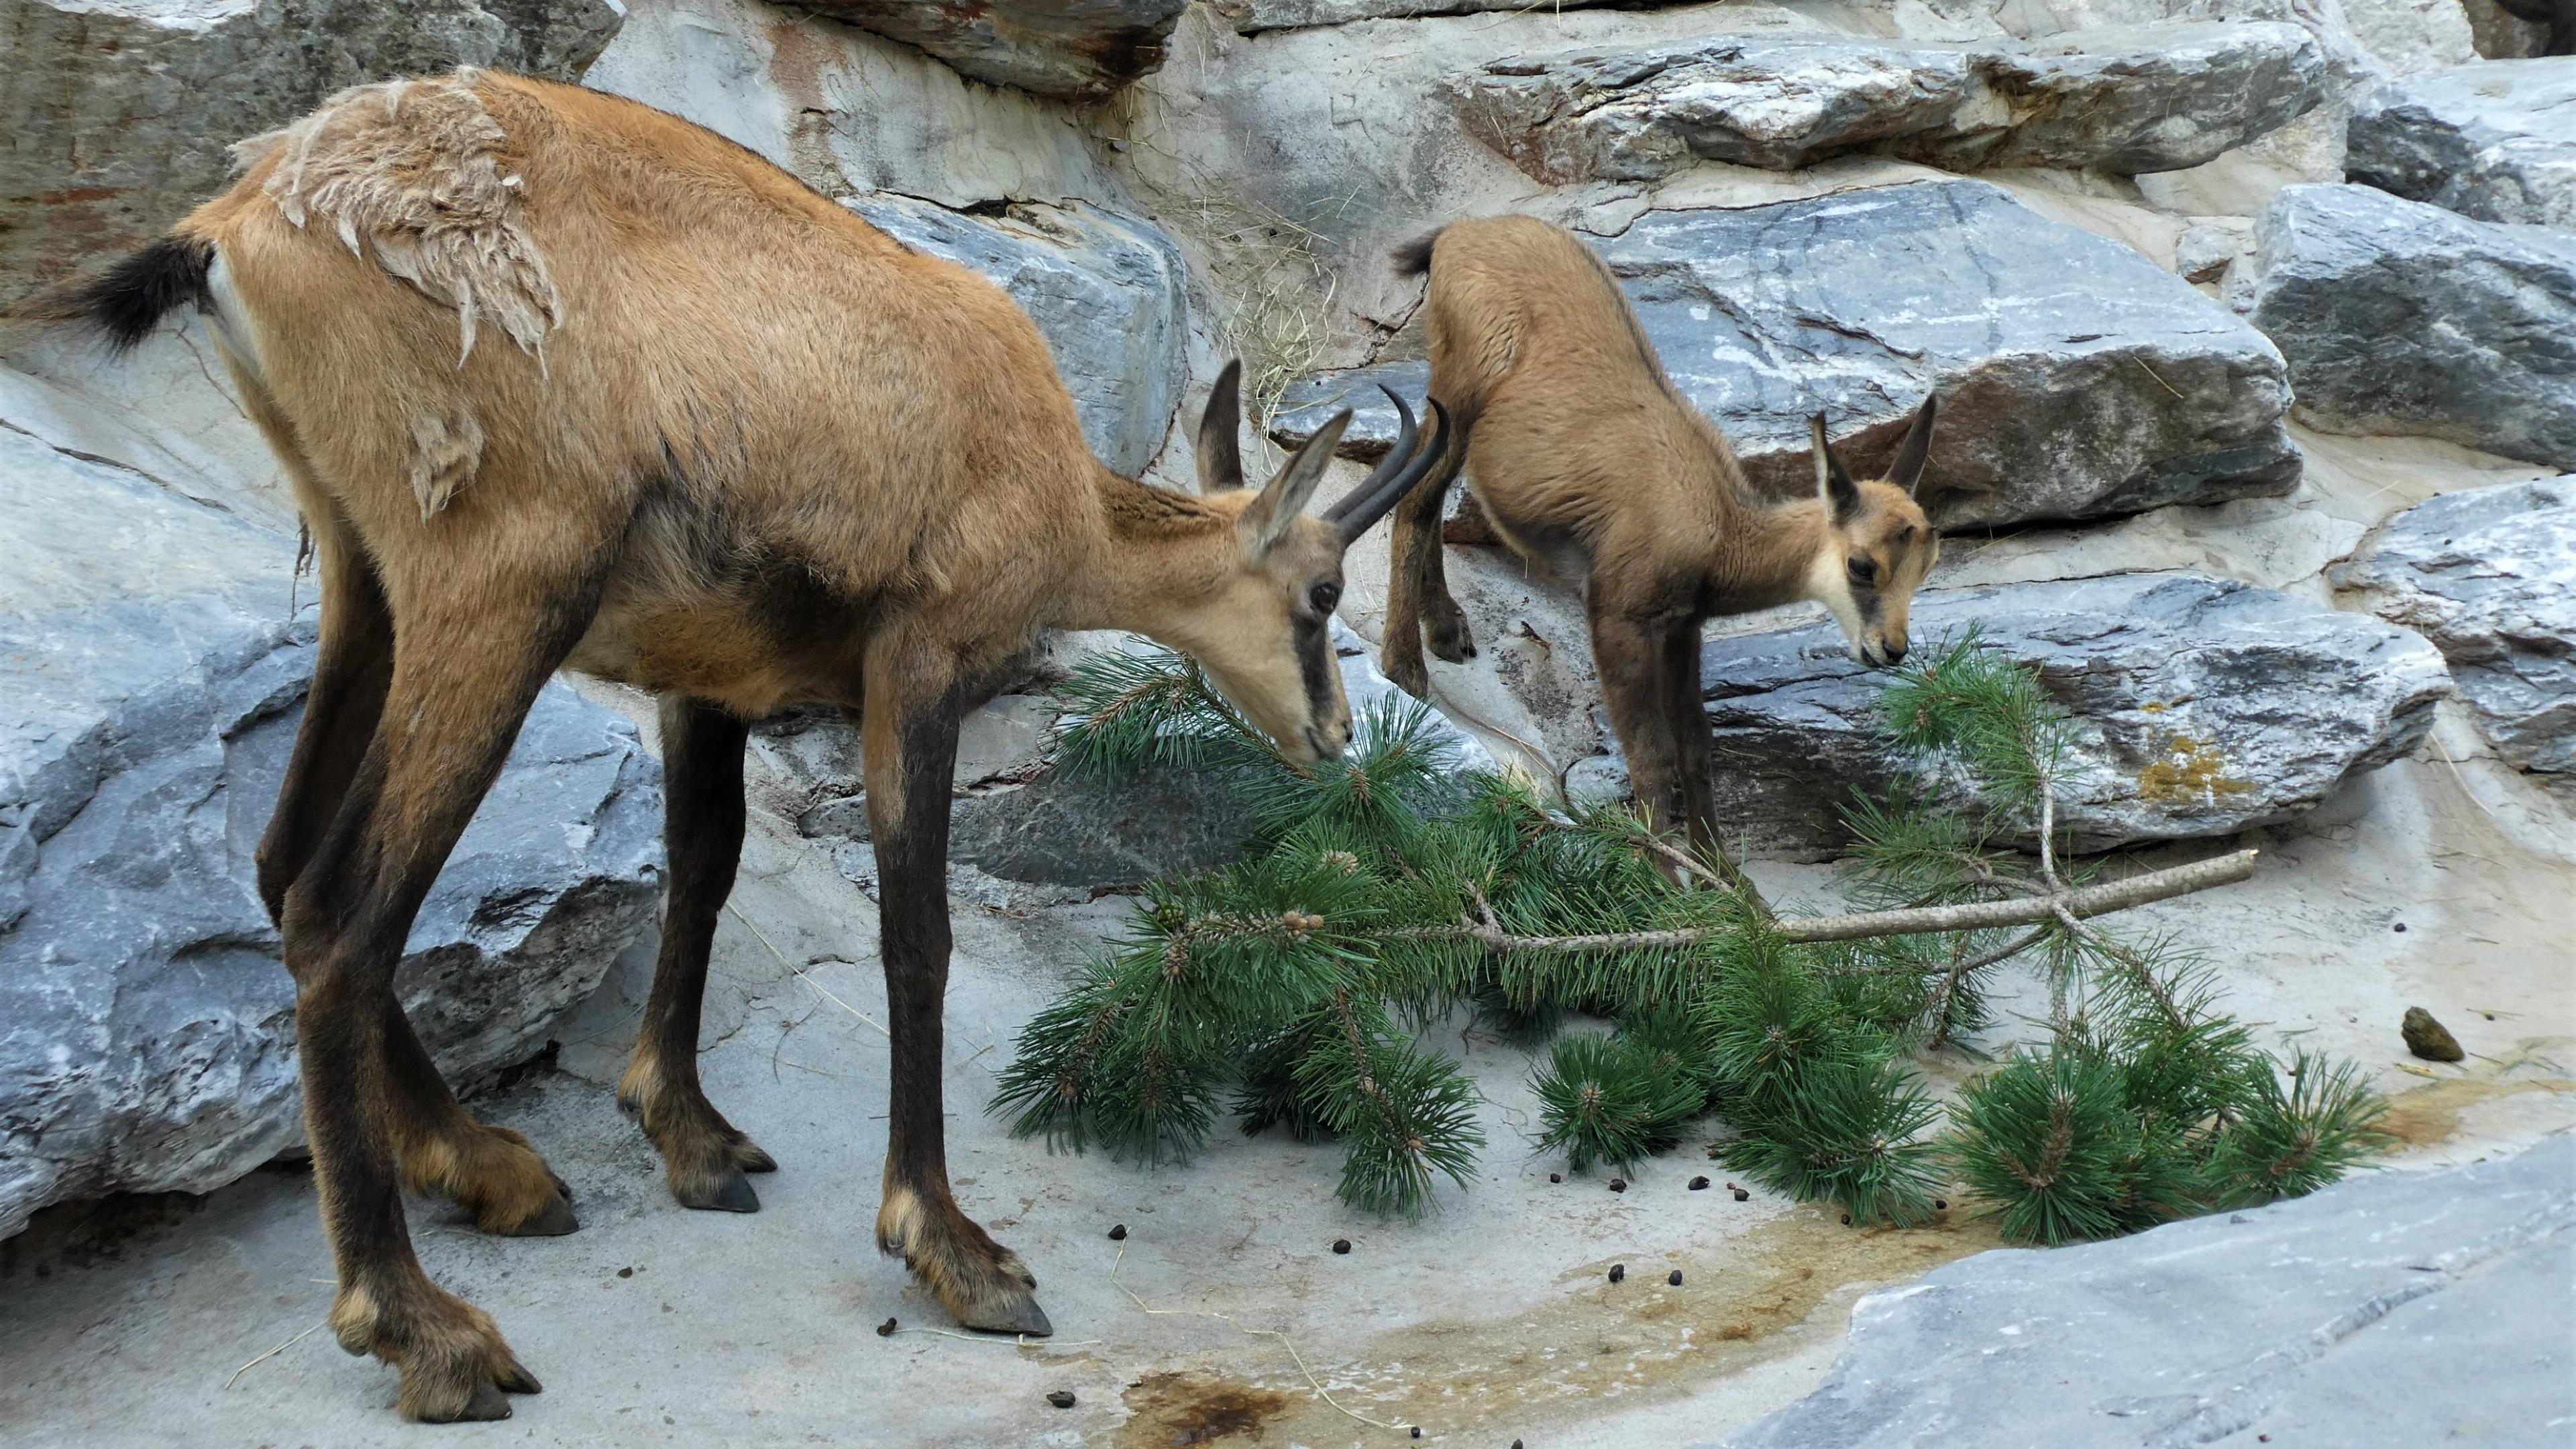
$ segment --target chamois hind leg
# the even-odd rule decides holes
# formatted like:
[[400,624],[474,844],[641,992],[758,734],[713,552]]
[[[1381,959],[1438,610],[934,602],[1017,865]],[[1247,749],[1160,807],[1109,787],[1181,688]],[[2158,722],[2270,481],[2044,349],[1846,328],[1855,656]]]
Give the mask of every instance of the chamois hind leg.
[[951,786],[961,713],[971,691],[961,687],[953,656],[913,626],[897,624],[870,642],[865,671],[864,761],[867,799],[880,876],[882,948],[888,993],[891,1075],[888,1151],[877,1234],[881,1251],[902,1256],[915,1276],[963,1326],[984,1331],[1046,1335],[1053,1329],[1033,1296],[1034,1277],[1017,1256],[997,1243],[956,1206],[945,1169],[943,1109],[943,1008],[951,944],[946,885]]
[[344,1349],[381,1358],[401,1370],[400,1411],[410,1419],[442,1421],[507,1417],[505,1393],[537,1391],[488,1315],[434,1285],[411,1250],[401,1201],[402,1153],[449,1140],[463,1116],[425,1121],[420,1081],[430,1070],[402,1019],[391,979],[413,920],[439,870],[500,769],[536,692],[582,632],[597,601],[596,577],[473,576],[472,552],[458,548],[435,560],[438,595],[408,602],[391,588],[397,648],[385,710],[330,830],[286,895],[282,924],[286,962],[298,985],[297,1017],[306,1125],[339,1288],[329,1321]]
[[716,1111],[703,1094],[697,1067],[702,1000],[717,919],[735,881],[745,829],[744,758],[748,727],[728,711],[706,701],[666,696],[661,705],[660,730],[665,764],[666,842],[670,881],[656,973],[637,1045],[617,1091],[619,1106],[638,1121],[666,1160],[668,1185],[677,1201],[691,1208],[754,1212],[760,1205],[745,1173],[774,1171],[775,1161]]
[[273,813],[257,850],[257,884],[272,922],[282,921],[285,897],[334,820],[377,726],[393,668],[394,638],[381,583],[366,552],[333,503],[317,490],[301,490],[316,552],[321,606],[318,650],[306,707]]

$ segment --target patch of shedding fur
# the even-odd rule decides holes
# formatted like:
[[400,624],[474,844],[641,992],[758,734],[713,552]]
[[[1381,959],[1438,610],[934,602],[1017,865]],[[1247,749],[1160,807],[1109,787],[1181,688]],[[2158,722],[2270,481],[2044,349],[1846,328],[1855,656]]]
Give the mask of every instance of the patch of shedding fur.
[[425,521],[445,507],[458,488],[475,476],[485,436],[471,412],[460,412],[453,417],[433,412],[415,414],[409,426],[413,448],[410,482]]
[[462,68],[450,78],[398,80],[346,89],[291,127],[239,143],[234,154],[244,166],[281,150],[284,154],[263,188],[290,222],[301,228],[315,215],[327,219],[345,246],[460,313],[460,368],[472,352],[480,319],[488,317],[543,366],[542,338],[562,321],[562,301],[524,217],[523,179],[512,171],[507,135],[472,88],[477,72]]

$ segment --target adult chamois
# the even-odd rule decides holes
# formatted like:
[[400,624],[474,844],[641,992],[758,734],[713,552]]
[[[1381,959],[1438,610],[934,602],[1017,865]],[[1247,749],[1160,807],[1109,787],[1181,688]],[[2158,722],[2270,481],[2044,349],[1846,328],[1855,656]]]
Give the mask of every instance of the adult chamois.
[[1338,756],[1351,718],[1327,637],[1346,547],[1432,465],[1400,452],[1320,520],[1303,514],[1347,414],[1254,491],[1242,487],[1235,371],[1220,378],[1199,427],[1200,497],[1139,485],[1095,461],[1039,330],[999,289],[964,268],[911,251],[734,143],[640,104],[500,73],[468,72],[351,89],[284,131],[243,143],[239,183],[98,279],[40,298],[29,315],[95,325],[128,347],[177,306],[202,308],[251,413],[283,464],[319,553],[323,623],[310,700],[256,873],[295,981],[306,1119],[339,1288],[329,1320],[343,1346],[398,1366],[402,1414],[430,1421],[506,1417],[509,1393],[537,1390],[488,1315],[433,1284],[411,1251],[402,1187],[454,1197],[487,1233],[552,1234],[575,1228],[567,1190],[521,1135],[475,1122],[456,1102],[407,1024],[390,984],[412,918],[547,679],[562,665],[657,692],[666,775],[669,894],[654,987],[619,1099],[663,1154],[672,1193],[686,1206],[749,1212],[770,1158],[706,1100],[695,1061],[710,942],[743,842],[745,721],[796,701],[842,706],[862,728],[866,797],[880,864],[893,1093],[878,1239],[971,1328],[1047,1334],[1029,1271],[956,1206],[944,1166],[941,1089],[949,794],[961,715],[995,692],[1042,627],[1133,629],[1189,652],[1292,759]]
[[1712,742],[1699,687],[1700,624],[1708,618],[1811,598],[1829,607],[1857,657],[1884,664],[1905,655],[1910,598],[1938,557],[1939,539],[1912,495],[1928,452],[1938,404],[1926,399],[1882,479],[1855,483],[1827,442],[1821,413],[1812,422],[1816,497],[1773,504],[1755,496],[1723,432],[1678,394],[1609,268],[1570,231],[1527,217],[1503,217],[1456,223],[1401,248],[1396,262],[1407,276],[1426,273],[1432,397],[1447,406],[1450,439],[1438,471],[1397,509],[1383,655],[1386,674],[1420,698],[1429,692],[1422,644],[1450,663],[1473,656],[1472,635],[1445,581],[1438,516],[1447,485],[1465,468],[1473,497],[1502,540],[1539,567],[1583,592],[1599,678],[1639,802],[1655,829],[1685,827],[1694,849],[1714,852],[1718,836],[1708,776]]

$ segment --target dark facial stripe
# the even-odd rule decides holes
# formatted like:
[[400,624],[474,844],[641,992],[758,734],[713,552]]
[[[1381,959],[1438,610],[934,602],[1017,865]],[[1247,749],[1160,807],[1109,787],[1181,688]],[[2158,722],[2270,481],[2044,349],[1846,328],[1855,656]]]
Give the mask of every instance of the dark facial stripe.
[[1293,647],[1299,659],[1310,709],[1309,725],[1325,725],[1333,707],[1333,659],[1327,622],[1323,619],[1299,614],[1292,618]]

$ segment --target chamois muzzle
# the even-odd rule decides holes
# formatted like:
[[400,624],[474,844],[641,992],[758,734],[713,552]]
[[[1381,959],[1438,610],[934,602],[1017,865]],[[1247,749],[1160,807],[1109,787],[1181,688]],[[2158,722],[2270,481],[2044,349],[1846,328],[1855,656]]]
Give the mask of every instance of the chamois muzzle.
[[1444,405],[1435,398],[1427,400],[1436,420],[1430,441],[1416,452],[1417,430],[1415,417],[1403,398],[1392,389],[1381,386],[1399,414],[1399,436],[1384,460],[1351,492],[1321,515],[1334,526],[1345,549],[1392,509],[1435,468],[1449,442],[1449,416]]

